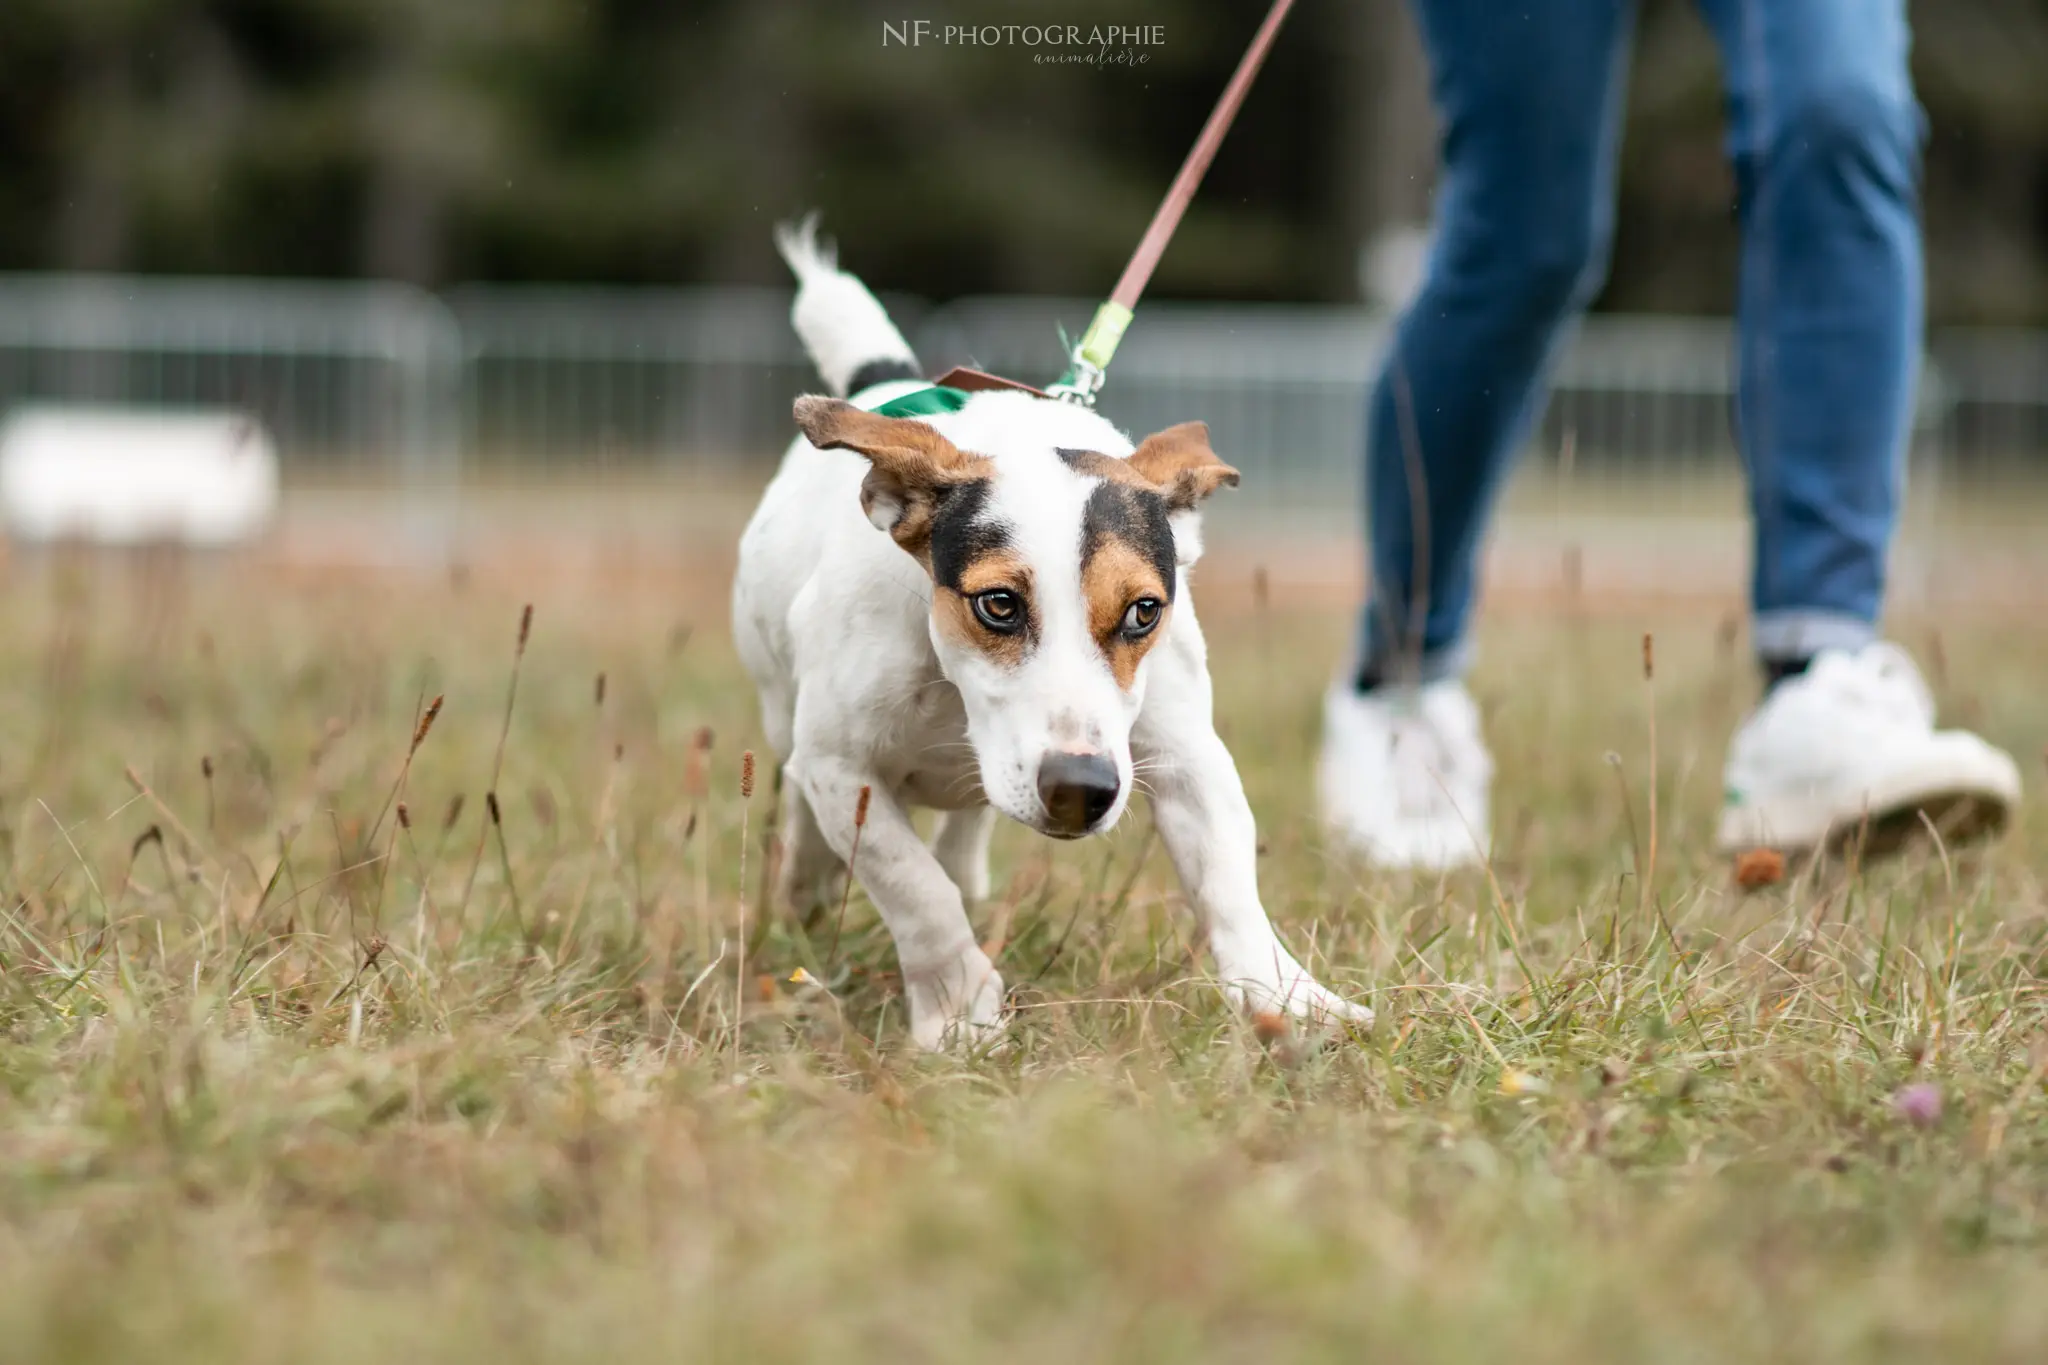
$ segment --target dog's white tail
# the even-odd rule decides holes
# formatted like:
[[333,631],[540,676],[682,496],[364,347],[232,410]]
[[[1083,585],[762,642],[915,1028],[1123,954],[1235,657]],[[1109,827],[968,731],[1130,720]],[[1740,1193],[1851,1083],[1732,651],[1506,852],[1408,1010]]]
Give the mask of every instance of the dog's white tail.
[[831,392],[843,397],[862,388],[891,379],[922,378],[915,355],[878,300],[855,276],[838,269],[834,244],[818,237],[816,213],[796,223],[779,225],[775,231],[776,246],[800,284],[792,310],[792,323]]

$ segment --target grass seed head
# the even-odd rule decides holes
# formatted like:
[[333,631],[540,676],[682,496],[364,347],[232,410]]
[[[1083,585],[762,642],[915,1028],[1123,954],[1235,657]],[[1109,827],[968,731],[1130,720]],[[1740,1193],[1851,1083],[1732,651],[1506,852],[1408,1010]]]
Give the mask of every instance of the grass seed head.
[[522,609],[515,653],[519,655],[523,655],[529,639],[533,615],[533,605],[529,602]]
[[416,752],[427,737],[443,705],[444,693],[434,697],[421,716],[411,742],[411,750]]
[[411,818],[409,808],[406,802],[400,800],[396,806],[396,816],[402,829],[410,831],[411,827]]
[[1642,635],[1642,666],[1644,679],[1648,681],[1654,678],[1654,636],[1647,632]]
[[594,687],[595,706],[602,707],[606,701],[607,681],[606,673],[601,671],[596,674]]
[[486,793],[486,804],[488,817],[492,826],[502,828],[500,808],[496,792],[493,790]]
[[752,750],[743,751],[740,782],[740,792],[743,799],[751,799],[755,784],[755,756]]
[[708,756],[714,746],[715,734],[710,726],[702,726],[695,732],[690,749],[687,754],[683,778],[684,793],[695,799],[701,799],[708,794]]
[[214,774],[213,763],[209,755],[201,755],[200,766],[203,778],[210,782]]
[[867,820],[871,797],[871,787],[864,784],[861,788],[857,798],[854,816],[854,825],[856,829],[863,828]]
[[463,812],[465,801],[464,795],[459,792],[451,796],[444,815],[443,828],[444,833],[455,825]]

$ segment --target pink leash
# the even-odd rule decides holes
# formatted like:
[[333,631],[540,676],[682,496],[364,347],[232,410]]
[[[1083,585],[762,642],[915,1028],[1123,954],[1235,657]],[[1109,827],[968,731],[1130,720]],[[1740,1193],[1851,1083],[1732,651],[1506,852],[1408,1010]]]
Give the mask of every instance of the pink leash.
[[[1111,294],[1099,308],[1072,353],[1068,371],[1044,392],[1086,406],[1092,406],[1106,376],[1106,371],[1150,277],[1173,236],[1271,48],[1295,0],[1275,0],[1195,142]],[[968,389],[1029,386],[958,368],[937,381],[941,385]]]

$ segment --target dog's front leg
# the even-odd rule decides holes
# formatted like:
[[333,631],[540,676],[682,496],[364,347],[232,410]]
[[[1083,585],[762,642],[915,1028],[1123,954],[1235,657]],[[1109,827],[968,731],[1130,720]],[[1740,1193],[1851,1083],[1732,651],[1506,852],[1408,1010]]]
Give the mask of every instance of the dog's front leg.
[[[877,907],[897,947],[914,1042],[928,1050],[990,1041],[1000,1026],[1004,991],[1002,979],[975,939],[959,888],[916,833],[896,795],[862,765],[835,755],[798,755],[786,766],[791,779],[801,783],[823,834]],[[863,786],[871,793],[856,857],[854,845],[855,814]]]
[[1173,623],[1174,638],[1164,641],[1153,657],[1154,671],[1144,710],[1133,732],[1133,755],[1141,778],[1149,785],[1157,828],[1214,955],[1216,972],[1234,1002],[1257,1011],[1282,1011],[1300,1017],[1370,1024],[1373,1011],[1343,999],[1316,982],[1279,939],[1261,903],[1257,883],[1255,821],[1233,759],[1214,728],[1211,690],[1200,631],[1190,612]]
[[996,815],[992,807],[983,805],[943,813],[930,846],[935,857],[970,906],[986,901],[990,893],[989,851]]

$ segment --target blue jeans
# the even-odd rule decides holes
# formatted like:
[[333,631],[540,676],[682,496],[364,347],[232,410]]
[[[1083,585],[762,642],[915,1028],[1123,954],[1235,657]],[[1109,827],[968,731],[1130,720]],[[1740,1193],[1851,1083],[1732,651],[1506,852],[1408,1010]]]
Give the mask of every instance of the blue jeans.
[[[1910,85],[1905,0],[1698,0],[1722,53],[1742,242],[1738,310],[1736,423],[1747,470],[1753,518],[1753,641],[1765,662],[1797,660],[1827,647],[1855,648],[1871,638],[1880,612],[1920,349],[1924,290],[1917,200],[1922,119]],[[1463,669],[1480,540],[1502,481],[1543,405],[1545,371],[1564,331],[1601,285],[1613,232],[1616,159],[1635,0],[1414,0],[1443,127],[1434,245],[1423,289],[1401,322],[1368,411],[1367,481],[1374,586],[1364,625],[1362,676],[1439,678]]]

